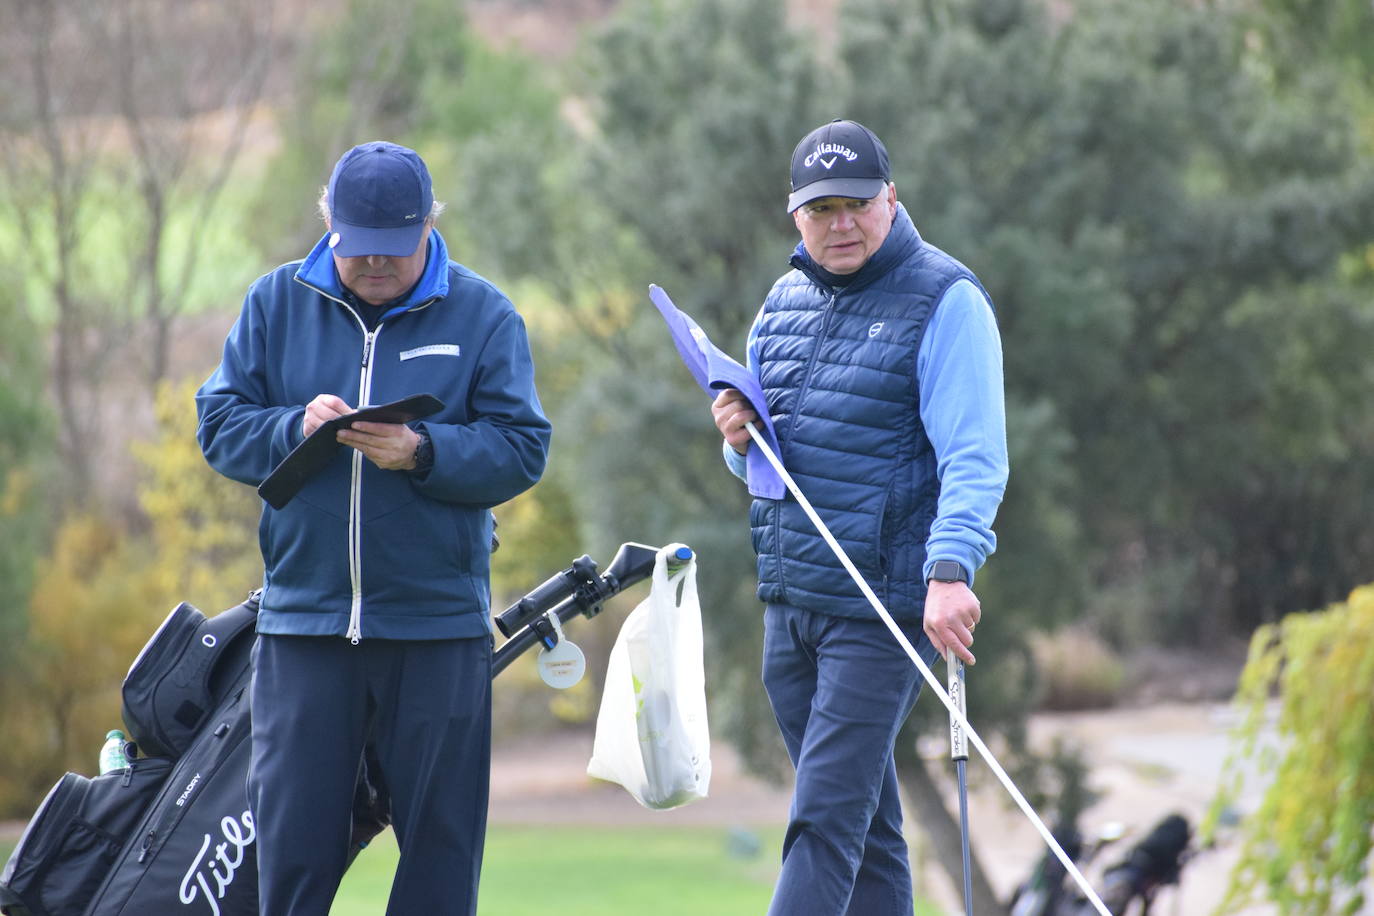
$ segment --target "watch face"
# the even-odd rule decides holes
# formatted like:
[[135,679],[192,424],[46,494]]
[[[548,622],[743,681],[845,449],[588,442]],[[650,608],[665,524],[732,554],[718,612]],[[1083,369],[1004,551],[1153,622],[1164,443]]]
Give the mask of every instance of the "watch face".
[[935,581],[946,582],[966,582],[967,578],[961,565],[955,561],[941,560],[933,564],[930,578]]

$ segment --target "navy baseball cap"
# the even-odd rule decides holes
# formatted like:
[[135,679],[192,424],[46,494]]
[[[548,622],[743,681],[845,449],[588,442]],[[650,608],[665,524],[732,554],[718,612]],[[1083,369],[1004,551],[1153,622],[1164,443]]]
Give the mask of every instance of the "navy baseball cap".
[[411,149],[384,141],[375,141],[356,146],[341,157],[335,166],[327,190],[331,227],[330,246],[336,255],[350,257],[373,255],[406,256],[416,251],[433,204],[431,177],[422,159]]
[[853,121],[837,119],[812,131],[804,137],[794,150],[791,165],[791,193],[788,200],[788,213],[813,200],[831,196],[862,199],[874,198],[890,181],[890,170],[887,151],[878,137],[865,127]]

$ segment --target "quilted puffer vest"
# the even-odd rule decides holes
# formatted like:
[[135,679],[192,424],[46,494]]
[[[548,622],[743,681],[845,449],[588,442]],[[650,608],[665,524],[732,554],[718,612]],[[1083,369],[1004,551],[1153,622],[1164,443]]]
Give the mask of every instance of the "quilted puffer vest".
[[[923,240],[901,206],[885,243],[845,287],[826,285],[799,246],[791,271],[777,281],[766,300],[758,326],[756,350],[760,378],[778,434],[784,465],[895,620],[914,622],[921,618],[926,590],[922,576],[926,539],[936,512],[940,490],[935,457],[920,417],[916,364],[921,341],[931,315],[945,290],[958,278],[977,279],[957,260]],[[759,599],[843,617],[869,617],[875,612],[790,493],[783,500],[754,499],[750,515],[753,544],[758,556]]]

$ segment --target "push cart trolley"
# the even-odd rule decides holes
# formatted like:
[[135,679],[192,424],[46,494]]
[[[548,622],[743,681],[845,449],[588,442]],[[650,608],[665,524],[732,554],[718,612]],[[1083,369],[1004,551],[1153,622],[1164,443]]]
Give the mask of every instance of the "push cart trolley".
[[[130,916],[160,913],[218,916],[254,916],[257,912],[255,834],[245,788],[251,748],[250,657],[257,603],[256,591],[243,603],[210,618],[185,602],[172,611],[139,655],[125,680],[123,694],[129,766],[92,778],[70,772],[55,784],[34,814],[0,876],[0,912],[8,916]],[[651,575],[659,548],[624,542],[604,572],[585,554],[495,617],[496,626],[507,639],[493,655],[493,677],[534,645],[555,648],[565,621],[598,615],[605,601]],[[353,856],[390,824],[390,805],[371,749],[362,757],[353,813]],[[692,558],[690,548],[679,547],[673,559],[682,564]]]
[[[493,672],[498,675],[517,657],[537,642],[550,650],[557,644],[561,624],[579,615],[591,618],[599,613],[604,601],[651,575],[659,549],[627,541],[618,550],[604,574],[598,574],[596,564],[585,554],[495,617],[496,626],[508,639],[496,652],[493,659]],[[680,546],[667,562],[670,572],[692,558],[691,548]],[[557,616],[560,626],[555,626],[552,620]]]

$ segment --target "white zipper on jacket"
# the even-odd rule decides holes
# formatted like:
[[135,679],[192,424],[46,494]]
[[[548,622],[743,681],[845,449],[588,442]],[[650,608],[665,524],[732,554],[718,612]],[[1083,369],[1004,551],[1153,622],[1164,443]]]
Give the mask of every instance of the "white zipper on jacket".
[[[348,545],[351,592],[350,618],[346,636],[354,646],[361,642],[362,589],[361,538],[361,483],[364,457],[360,451],[355,450],[352,458],[350,492]],[[343,307],[354,318],[364,335],[360,375],[358,408],[369,404],[372,378],[372,360],[376,339],[383,325],[380,321],[374,330],[368,331],[366,324],[356,310],[346,301],[296,276],[295,281]],[[407,314],[426,308],[438,300],[436,296],[406,310]]]
[[[364,458],[362,452],[355,449],[352,458],[349,515],[349,562],[352,593],[349,624],[346,636],[354,646],[361,642],[362,595],[361,504],[362,475]],[[369,404],[375,341],[383,325],[379,324],[374,330],[365,332],[360,373],[358,408]]]

